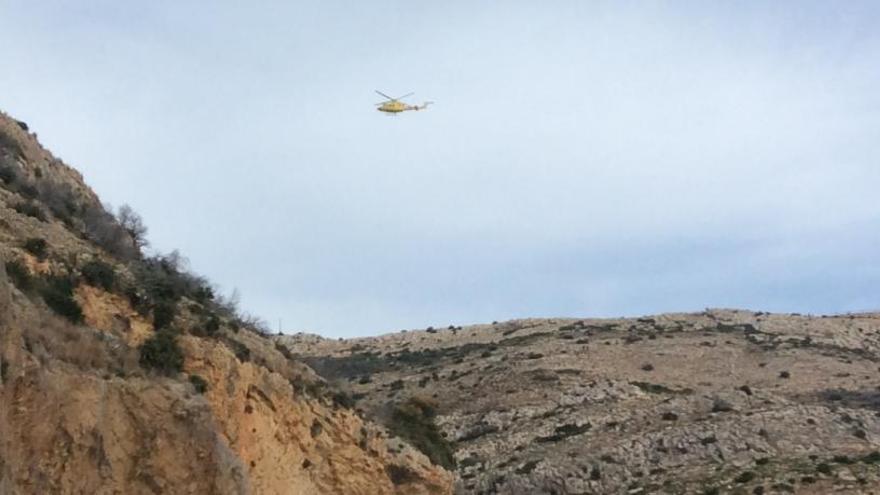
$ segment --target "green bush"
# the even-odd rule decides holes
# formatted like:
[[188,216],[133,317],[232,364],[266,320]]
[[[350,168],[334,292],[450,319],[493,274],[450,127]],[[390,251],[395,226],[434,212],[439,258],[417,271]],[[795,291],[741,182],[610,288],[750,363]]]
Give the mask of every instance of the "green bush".
[[153,323],[156,330],[166,328],[173,322],[176,311],[176,307],[173,303],[167,302],[163,302],[156,305],[153,309]]
[[44,239],[40,238],[28,238],[23,245],[23,249],[36,257],[41,261],[45,259],[47,255],[48,244]]
[[86,282],[93,286],[102,288],[110,292],[116,286],[116,274],[114,269],[111,265],[100,260],[92,260],[85,264],[81,270],[82,275]]
[[349,409],[353,409],[356,405],[356,401],[351,395],[346,392],[342,390],[336,390],[331,396],[332,403],[336,407],[340,407]]
[[177,342],[176,335],[169,330],[160,330],[142,344],[140,348],[140,356],[139,361],[142,366],[159,372],[168,375],[179,373],[182,369],[184,360],[184,355]]
[[436,413],[434,405],[425,400],[414,398],[408,400],[393,407],[389,428],[392,433],[406,440],[426,455],[433,463],[448,469],[454,469],[455,465],[453,448],[442,436],[434,421],[434,417]]
[[19,183],[17,189],[18,193],[28,199],[32,200],[38,198],[39,192],[36,187],[31,184],[27,183]]
[[19,213],[34,218],[43,222],[48,221],[45,212],[39,206],[32,202],[28,201],[24,201],[14,204],[13,209]]
[[3,162],[0,166],[0,181],[7,185],[11,185],[17,182],[19,177],[18,169],[14,166]]
[[72,322],[77,324],[83,322],[83,313],[78,303],[73,297],[74,282],[68,277],[62,276],[54,276],[47,279],[40,291],[43,298],[47,305],[57,314],[66,318]]
[[215,296],[213,289],[209,286],[200,286],[202,287],[197,287],[193,293],[193,297],[198,303],[206,304],[214,300]]
[[419,479],[419,474],[405,466],[391,464],[386,467],[386,473],[391,481],[396,485],[401,485]]
[[237,359],[243,363],[245,362],[249,362],[251,357],[250,353],[250,349],[244,344],[236,340],[232,339],[225,339],[224,341],[233,352]]
[[208,336],[213,336],[219,331],[220,327],[220,322],[219,318],[215,315],[211,315],[211,316],[206,322],[204,326],[205,331]]
[[5,269],[7,274],[17,288],[23,292],[30,292],[34,287],[34,281],[26,267],[16,260],[10,260],[5,263]]
[[204,394],[208,389],[208,384],[206,380],[198,375],[194,374],[189,376],[189,380],[198,394]]

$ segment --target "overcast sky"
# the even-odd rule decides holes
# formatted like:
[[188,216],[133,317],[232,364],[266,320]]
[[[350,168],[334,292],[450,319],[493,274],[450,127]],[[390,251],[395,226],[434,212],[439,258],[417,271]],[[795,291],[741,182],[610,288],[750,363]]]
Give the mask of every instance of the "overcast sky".
[[[335,337],[535,316],[616,316],[722,307],[813,313],[880,310],[880,1],[694,2],[436,2],[386,1],[364,2],[152,2],[0,0],[0,108],[31,125],[45,146],[76,168],[107,203],[131,205],[149,224],[151,245],[162,251],[179,248],[194,268],[228,291],[239,288],[243,307],[290,332],[309,331]],[[415,91],[410,102],[436,101],[429,110],[390,117],[375,111],[376,89],[394,95]]]

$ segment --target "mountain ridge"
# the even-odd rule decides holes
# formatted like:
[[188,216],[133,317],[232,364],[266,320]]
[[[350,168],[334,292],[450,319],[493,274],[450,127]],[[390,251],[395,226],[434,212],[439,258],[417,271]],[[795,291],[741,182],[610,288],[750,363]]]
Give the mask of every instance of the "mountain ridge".
[[274,337],[325,378],[348,390],[366,417],[388,422],[388,406],[411,396],[432,402],[439,431],[455,451],[457,493],[536,493],[870,493],[880,487],[880,451],[880,378],[880,313],[810,316],[712,308],[698,313],[672,313],[634,318],[579,318],[527,319],[463,327],[431,328],[340,341],[295,335]]

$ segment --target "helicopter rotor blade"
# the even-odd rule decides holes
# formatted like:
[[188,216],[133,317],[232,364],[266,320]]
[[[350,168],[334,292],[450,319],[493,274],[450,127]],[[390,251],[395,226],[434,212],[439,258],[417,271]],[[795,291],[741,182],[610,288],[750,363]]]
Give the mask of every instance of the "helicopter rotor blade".
[[375,90],[376,93],[388,99],[389,100],[395,100],[395,98],[393,98],[377,90]]
[[412,92],[405,95],[395,98],[394,99],[394,100],[398,100],[414,95],[414,93]]

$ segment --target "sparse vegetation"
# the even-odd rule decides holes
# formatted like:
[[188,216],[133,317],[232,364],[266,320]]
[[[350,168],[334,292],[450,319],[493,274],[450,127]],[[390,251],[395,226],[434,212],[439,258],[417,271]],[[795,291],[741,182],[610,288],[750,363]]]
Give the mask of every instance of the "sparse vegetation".
[[335,407],[340,407],[349,409],[353,409],[356,405],[356,401],[350,394],[342,390],[338,390],[332,393],[331,398],[332,402]]
[[419,475],[407,467],[395,464],[389,464],[386,468],[386,473],[391,481],[396,485],[401,485],[417,479]]
[[243,363],[245,362],[249,362],[251,356],[250,349],[245,345],[238,341],[231,338],[225,338],[221,340],[232,350],[237,359]]
[[31,201],[20,201],[13,206],[14,210],[19,213],[36,219],[43,222],[47,222],[47,217],[44,211],[35,203]]
[[48,254],[48,245],[45,239],[39,238],[28,238],[23,245],[24,250],[36,257],[39,261],[45,260]]
[[313,439],[317,437],[321,434],[323,430],[323,426],[322,425],[319,421],[318,419],[314,419],[310,428],[310,433]]
[[66,318],[73,323],[81,323],[83,320],[83,314],[78,302],[73,298],[73,290],[75,285],[72,279],[66,276],[50,276],[42,285],[40,289],[41,295],[48,306],[57,314]]
[[116,284],[116,273],[113,267],[107,263],[97,259],[87,262],[81,269],[81,273],[86,282],[93,286],[102,288],[107,291],[112,291]]
[[169,301],[163,301],[153,307],[153,324],[155,329],[158,330],[169,327],[173,322],[176,312],[176,308],[175,304]]
[[157,332],[140,346],[140,364],[145,367],[167,375],[172,375],[178,373],[182,370],[184,359],[184,355],[177,342],[176,335],[169,330],[162,330]]
[[735,477],[734,481],[741,484],[748,483],[756,478],[756,474],[752,471],[746,471]]
[[148,230],[141,217],[128,205],[122,205],[119,210],[116,216],[119,224],[128,235],[137,250],[142,250],[147,244],[146,235]]
[[452,446],[443,438],[434,422],[434,418],[436,414],[436,405],[428,399],[414,397],[393,406],[389,428],[392,433],[406,440],[421,451],[434,463],[449,469],[454,469],[455,463]]
[[716,397],[713,401],[712,412],[728,412],[733,411],[733,406],[728,402],[724,400]]
[[199,375],[193,374],[188,377],[190,382],[193,386],[196,392],[200,394],[204,394],[208,389],[208,384],[206,380]]
[[17,260],[10,260],[5,262],[5,270],[14,285],[21,291],[27,293],[33,290],[35,286],[33,277],[30,274],[26,267]]
[[589,422],[581,425],[573,424],[566,424],[555,428],[554,433],[548,436],[540,436],[535,439],[538,442],[557,442],[569,437],[579,435],[590,430],[592,425]]

